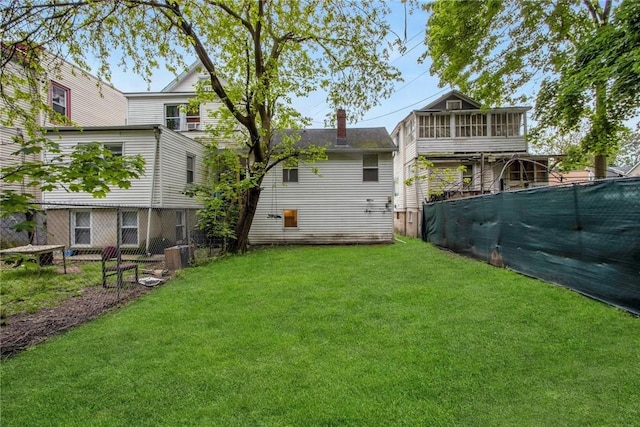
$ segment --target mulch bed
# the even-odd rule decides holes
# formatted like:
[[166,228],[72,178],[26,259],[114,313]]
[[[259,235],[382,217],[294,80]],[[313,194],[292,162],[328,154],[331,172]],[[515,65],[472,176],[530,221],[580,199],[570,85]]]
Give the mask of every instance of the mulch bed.
[[119,297],[115,289],[105,289],[101,286],[85,288],[81,295],[71,297],[55,308],[45,309],[32,314],[26,313],[18,314],[7,319],[4,325],[0,325],[0,355],[3,359],[14,355],[30,346],[40,343],[49,337],[91,320],[110,310],[124,305],[151,291],[153,289],[136,285],[130,285],[120,290]]

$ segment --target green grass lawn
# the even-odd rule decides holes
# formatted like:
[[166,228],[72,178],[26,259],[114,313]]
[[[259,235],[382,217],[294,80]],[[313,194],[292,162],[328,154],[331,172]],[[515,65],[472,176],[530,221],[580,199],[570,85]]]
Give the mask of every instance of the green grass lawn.
[[257,250],[245,256],[224,258],[210,265],[186,270],[176,279],[134,303],[1,363],[1,424],[8,426],[58,425],[62,426],[255,425],[275,426],[504,425],[640,425],[640,319],[567,290],[444,252],[416,240],[386,246],[286,247]]
[[68,297],[81,293],[83,288],[97,285],[101,283],[101,262],[85,263],[76,265],[77,272],[71,272],[71,264],[68,265],[68,274],[61,274],[62,265],[40,266],[32,262],[26,262],[16,268],[0,263],[0,300],[2,304],[0,308],[0,319],[19,313],[33,313],[43,308],[53,307]]

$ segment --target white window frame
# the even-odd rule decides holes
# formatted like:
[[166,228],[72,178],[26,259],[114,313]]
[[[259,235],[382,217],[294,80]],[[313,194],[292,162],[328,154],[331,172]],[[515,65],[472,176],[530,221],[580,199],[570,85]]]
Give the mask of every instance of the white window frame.
[[[128,209],[120,211],[120,245],[128,247],[137,247],[140,243],[140,216],[137,210]],[[130,230],[135,229],[136,233],[136,243],[125,243],[124,238],[124,233],[125,229]],[[125,226],[124,221],[124,216],[129,213],[132,213],[136,215],[136,223],[135,227],[128,225]]]
[[[181,130],[183,121],[181,117],[180,104],[164,104],[164,123],[167,128],[178,131]],[[169,116],[167,111],[169,107],[175,107],[177,112],[177,116],[173,115]],[[177,121],[177,126],[169,126],[169,120]]]
[[186,210],[180,209],[175,211],[175,221],[176,239],[176,243],[180,241],[184,242],[186,239]]
[[282,172],[283,170],[282,181],[284,183],[295,183],[299,182],[299,173],[298,162],[296,161],[293,165],[293,161],[290,167],[284,164],[283,163]]
[[[200,130],[202,121],[200,104],[197,107],[197,114],[195,111],[195,107],[190,107],[189,104],[181,103],[168,103],[164,105],[164,120],[165,126],[174,131],[187,131]],[[169,116],[167,113],[169,107],[174,107],[178,114]],[[169,123],[170,119],[174,123],[178,123],[170,126]]]
[[428,115],[420,116],[419,121],[419,137],[422,138],[432,139],[437,138],[451,138],[451,117],[449,114],[445,115],[437,114],[439,115]]
[[[140,242],[140,229],[139,224],[140,216],[137,210],[121,210],[120,213],[120,238],[121,246],[126,247],[135,247],[139,246]],[[135,228],[135,233],[136,239],[135,243],[129,243],[124,242],[124,233],[125,229],[130,230]],[[124,217],[126,213],[131,213],[135,214],[136,223],[134,227],[130,225],[125,225],[124,221]]]
[[[70,232],[71,246],[74,247],[92,247],[92,215],[92,210],[75,210],[71,212],[71,228]],[[89,243],[76,243],[76,229],[88,230],[89,234]],[[89,225],[79,227],[77,224],[77,214],[84,213],[89,214]]]

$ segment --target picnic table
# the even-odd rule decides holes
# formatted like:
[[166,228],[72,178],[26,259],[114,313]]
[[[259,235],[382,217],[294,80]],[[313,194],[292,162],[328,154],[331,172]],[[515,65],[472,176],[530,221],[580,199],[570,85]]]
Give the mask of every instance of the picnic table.
[[[26,255],[38,255],[48,253],[52,253],[59,250],[62,252],[64,274],[67,274],[66,266],[65,245],[27,245],[21,246],[0,250],[0,255],[13,255],[17,254]],[[40,261],[40,257],[38,257],[38,263],[41,267]]]

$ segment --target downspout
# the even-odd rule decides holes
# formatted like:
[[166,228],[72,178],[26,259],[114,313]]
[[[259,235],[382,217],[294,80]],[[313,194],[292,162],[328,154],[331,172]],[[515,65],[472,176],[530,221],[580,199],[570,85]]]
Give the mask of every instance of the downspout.
[[484,174],[485,160],[485,156],[484,152],[482,153],[481,154],[481,158],[480,177],[480,195],[484,194]]
[[146,251],[147,255],[150,255],[150,238],[151,230],[152,210],[154,198],[154,193],[156,177],[156,173],[158,172],[160,141],[161,131],[159,127],[154,127],[154,135],[156,143],[154,154],[152,177],[150,197],[148,212],[147,224],[146,237]]
[[[420,237],[417,235],[420,230],[421,224],[422,204],[420,200],[420,186],[418,170],[418,156],[414,160],[414,181],[416,196],[417,209],[415,221],[416,221],[416,237]],[[428,182],[428,174],[427,177],[427,185],[429,185]],[[429,171],[426,172],[429,174]]]

